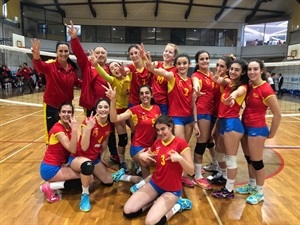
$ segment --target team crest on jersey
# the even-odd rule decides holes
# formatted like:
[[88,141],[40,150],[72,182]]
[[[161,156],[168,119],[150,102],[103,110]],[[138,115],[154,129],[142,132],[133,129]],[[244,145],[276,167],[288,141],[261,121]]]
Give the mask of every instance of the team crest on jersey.
[[96,128],[94,129],[93,130],[92,135],[93,137],[97,137],[99,132],[100,131]]
[[259,95],[257,93],[253,93],[253,98],[259,98]]

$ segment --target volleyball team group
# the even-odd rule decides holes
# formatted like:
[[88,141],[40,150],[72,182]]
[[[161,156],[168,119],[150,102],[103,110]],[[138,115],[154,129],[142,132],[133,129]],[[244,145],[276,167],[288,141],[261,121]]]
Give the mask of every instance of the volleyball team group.
[[[214,73],[209,69],[210,54],[202,49],[195,54],[196,66],[192,75],[187,76],[191,64],[189,55],[179,52],[176,44],[167,44],[163,53],[163,62],[153,61],[143,45],[131,45],[128,50],[129,57],[132,63],[125,66],[121,63],[113,61],[107,64],[107,51],[102,47],[97,47],[86,55],[77,36],[78,31],[71,22],[66,25],[71,39],[70,43],[58,42],[56,46],[57,58],[43,62],[40,56],[40,40],[32,39],[33,67],[46,76],[46,88],[44,94],[44,113],[47,148],[40,167],[40,175],[45,182],[40,188],[48,201],[52,203],[60,200],[61,194],[60,189],[71,190],[78,187],[82,192],[79,208],[86,213],[91,210],[89,190],[94,181],[98,181],[104,186],[111,187],[114,182],[130,182],[134,185],[130,189],[132,194],[125,204],[123,210],[123,216],[128,219],[137,217],[147,211],[145,224],[165,224],[175,213],[192,208],[192,203],[189,199],[181,197],[183,186],[191,187],[198,186],[207,190],[212,189],[212,184],[222,185],[221,189],[212,191],[211,196],[220,199],[234,198],[235,193],[248,195],[246,202],[250,204],[257,204],[264,200],[263,188],[266,175],[263,160],[264,142],[269,138],[273,138],[280,124],[281,114],[275,93],[266,80],[263,61],[255,59],[248,62],[229,56],[223,56],[218,59]],[[115,130],[118,136],[119,171],[111,173],[104,160],[104,152],[109,144],[110,137],[115,135]],[[240,142],[248,165],[249,183],[233,190],[237,173],[237,154]],[[76,120],[72,103],[74,96],[74,85],[81,88],[79,103],[84,109],[86,117],[79,128]],[[131,174],[125,159],[125,150],[130,137],[130,155],[134,163],[135,174]],[[207,147],[211,156],[211,163],[203,167],[203,157]],[[267,110],[271,111],[273,115],[269,128],[265,118]],[[196,144],[192,150],[189,142],[193,133],[196,135]],[[77,59],[77,65],[69,57],[71,48]],[[203,176],[203,169],[215,172],[207,178]],[[81,79],[77,78],[79,68],[81,73]],[[131,136],[126,133],[130,128]]]

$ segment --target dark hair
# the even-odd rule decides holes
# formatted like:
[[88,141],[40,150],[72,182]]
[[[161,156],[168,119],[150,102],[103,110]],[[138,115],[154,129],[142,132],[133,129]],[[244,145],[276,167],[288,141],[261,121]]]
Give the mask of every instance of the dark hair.
[[[258,63],[261,70],[263,70],[263,73],[261,75],[262,80],[266,81],[267,79],[266,74],[264,70],[264,64],[262,60],[258,59],[251,59],[248,63],[248,64],[252,62],[257,62]],[[268,72],[270,72],[269,70]]]
[[163,124],[167,125],[167,126],[172,128],[172,132],[174,135],[174,123],[171,117],[167,115],[162,115],[158,117],[155,122],[154,126],[156,126],[158,124]]
[[107,102],[110,107],[110,100],[107,98],[101,98],[97,100],[94,106],[94,107],[96,111],[98,104],[102,101],[103,101]]
[[[146,85],[141,85],[138,90],[138,94],[139,94],[141,89],[144,87],[148,88],[149,89],[151,94],[153,95],[153,93],[152,89],[150,85],[144,84]],[[152,96],[150,103],[152,105],[156,104],[155,103],[154,99]]]
[[110,64],[115,63],[116,63],[121,66],[122,66],[122,64],[118,62],[114,61],[112,61],[108,63],[108,66],[109,74],[112,75],[112,71],[110,69]]
[[174,60],[174,64],[175,66],[177,64],[177,60],[180,58],[184,57],[188,59],[189,65],[191,62],[189,55],[185,53],[181,53],[179,54],[178,54]]
[[195,55],[194,59],[195,59],[196,66],[195,66],[194,71],[195,73],[198,69],[199,71],[198,59],[201,54],[205,53],[209,54],[208,55],[210,59],[210,55],[208,51],[204,50],[202,50],[198,51]]
[[138,50],[138,45],[137,44],[133,44],[129,46],[128,49],[128,54],[132,48],[137,48]]
[[[249,78],[247,74],[247,65],[246,61],[239,59],[235,60],[234,60],[231,65],[235,63],[239,64],[240,65],[242,69],[242,73],[245,72],[243,73],[245,74],[241,74],[241,76],[238,82],[237,81],[231,91],[232,92],[238,89],[239,86],[244,85],[246,84],[248,87],[249,83]],[[248,88],[247,89],[248,91]]]
[[[225,55],[218,58],[224,61],[226,65],[226,68],[229,69],[232,63],[232,61],[233,61],[231,56]],[[228,76],[228,71],[226,73]]]
[[[77,70],[78,69],[77,64],[68,57],[67,62],[68,63],[73,67],[73,69]],[[67,45],[70,50],[69,44],[67,42],[63,41],[58,41],[56,44],[56,53],[57,51],[59,46],[62,45]]]
[[73,103],[65,102],[61,104],[58,108],[58,112],[60,113],[63,106],[68,105],[66,106],[71,106],[72,110],[72,116],[74,113],[74,106],[71,104]]

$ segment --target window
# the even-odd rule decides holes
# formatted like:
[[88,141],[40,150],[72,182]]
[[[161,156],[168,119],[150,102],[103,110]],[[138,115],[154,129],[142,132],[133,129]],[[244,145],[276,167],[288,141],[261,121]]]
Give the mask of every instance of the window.
[[146,28],[141,28],[141,42],[145,44],[155,44],[156,34],[156,28],[153,28],[150,27]]
[[98,26],[96,27],[97,37],[97,42],[104,43],[110,43],[111,41],[111,27],[109,26]]
[[168,28],[156,28],[156,44],[159,45],[165,45],[169,43],[170,43],[170,29]]
[[186,32],[186,45],[197,46],[201,45],[200,44],[200,38],[201,30],[199,29],[187,29]]
[[276,45],[279,43],[283,43],[286,41],[287,31],[288,21],[278,21],[280,22],[262,23],[260,24],[246,25],[244,31],[244,46],[249,46],[255,44],[253,43],[257,43],[257,45]]
[[137,44],[141,43],[141,28],[139,27],[126,27],[126,43],[133,44]]
[[186,31],[186,29],[184,29],[172,28],[171,31],[171,43],[173,43],[177,45],[185,45]]
[[205,46],[215,46],[215,30],[213,29],[203,29],[201,30],[200,45]]
[[96,27],[94,26],[82,26],[82,33],[81,31],[82,36],[81,40],[84,42],[96,42]]
[[126,43],[125,40],[125,27],[111,27],[111,36],[112,34],[111,42],[114,43]]

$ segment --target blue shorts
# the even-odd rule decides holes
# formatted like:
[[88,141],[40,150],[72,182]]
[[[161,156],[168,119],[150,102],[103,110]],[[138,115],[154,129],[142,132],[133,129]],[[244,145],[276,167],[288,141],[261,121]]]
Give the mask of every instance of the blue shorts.
[[269,130],[267,126],[263,127],[257,128],[252,127],[244,126],[246,136],[247,135],[253,137],[259,136],[268,137],[269,135]]
[[[68,163],[70,166],[75,157],[71,156],[69,156]],[[98,164],[100,161],[101,160],[97,159],[93,161],[92,161],[94,165]],[[83,157],[84,157],[84,156],[83,155]]]
[[[152,179],[150,179],[149,183],[156,191],[159,195],[161,195],[166,192],[170,192],[170,191],[165,190],[160,188],[154,183]],[[173,194],[178,197],[180,197],[182,192],[182,190],[178,190],[180,191],[171,191],[172,195]]]
[[211,121],[211,115],[207,114],[197,114],[197,121],[202,120],[202,119]]
[[181,125],[183,126],[187,124],[193,123],[193,116],[186,117],[182,117],[172,116],[172,119],[174,123],[174,125]]
[[162,116],[163,115],[167,115],[168,113],[168,105],[166,104],[158,104],[159,107],[161,111]]
[[244,134],[244,128],[242,123],[240,119],[238,118],[222,118],[218,121],[220,121],[220,134],[224,135],[225,132],[229,132],[233,131],[238,132]]
[[211,125],[214,125],[216,123],[217,117],[213,116],[211,116]]
[[131,145],[130,148],[130,156],[133,157],[134,156],[143,149],[145,148],[141,146],[135,146]]
[[40,174],[43,180],[47,181],[54,177],[58,172],[61,168],[61,166],[58,166],[47,164],[42,161],[40,167]]

